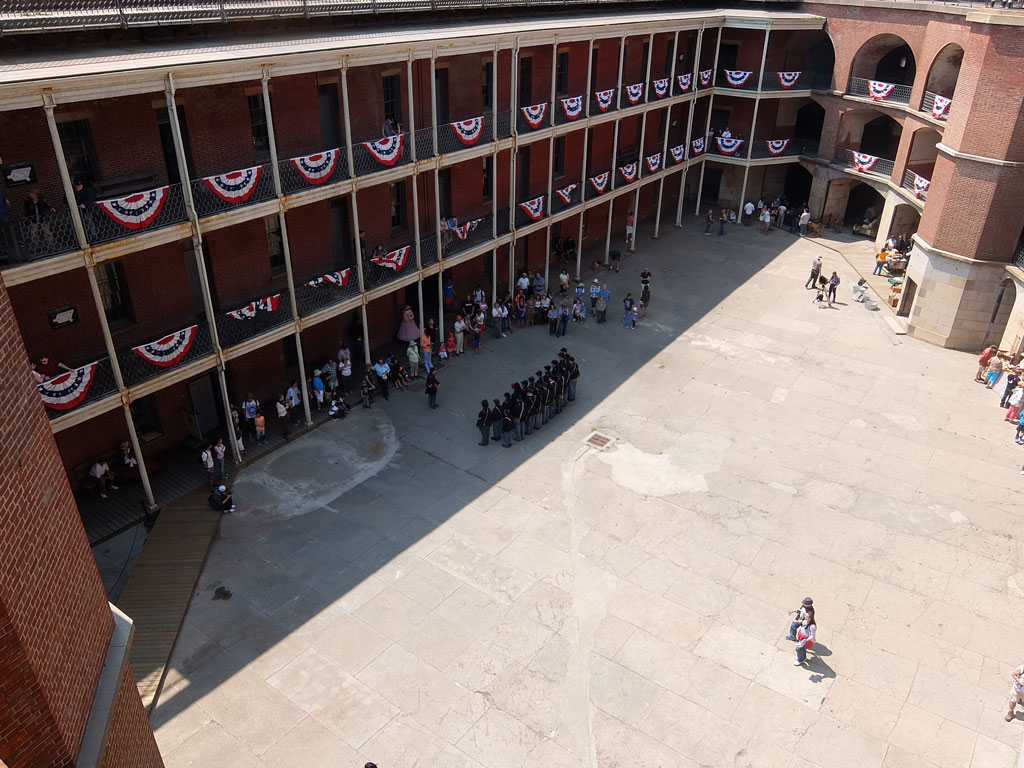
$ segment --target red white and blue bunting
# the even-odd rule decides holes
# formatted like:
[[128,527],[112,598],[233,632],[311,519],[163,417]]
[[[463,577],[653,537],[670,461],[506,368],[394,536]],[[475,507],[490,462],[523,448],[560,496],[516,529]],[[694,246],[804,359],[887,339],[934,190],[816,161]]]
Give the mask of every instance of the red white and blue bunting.
[[685,158],[685,144],[681,144],[670,149],[671,156],[676,164],[681,163]]
[[528,201],[519,203],[519,206],[530,219],[536,221],[542,219],[544,215],[544,195]]
[[394,166],[401,158],[404,142],[404,134],[397,134],[397,135],[386,137],[375,141],[363,142],[363,145],[371,156],[375,158],[381,164],[387,166]]
[[657,172],[661,166],[661,154],[660,152],[645,158],[645,162],[649,172],[652,173]]
[[571,204],[571,194],[577,189],[578,185],[577,183],[573,183],[564,188],[557,190],[557,193],[560,199],[567,205]]
[[602,91],[596,92],[595,95],[598,107],[601,112],[607,112],[613,101],[615,92],[614,88]]
[[54,410],[69,410],[80,404],[87,395],[98,366],[97,361],[61,374],[36,385],[45,406]]
[[247,201],[254,193],[262,172],[262,166],[257,166],[227,173],[205,177],[202,180],[215,195],[226,202],[236,204]]
[[391,269],[397,273],[406,264],[410,250],[410,246],[403,246],[403,247],[389,253],[381,257],[374,257],[369,260],[379,266]]
[[618,168],[620,174],[627,183],[631,183],[637,178],[639,167],[637,162],[634,162]]
[[566,118],[571,121],[577,119],[583,110],[583,96],[575,96],[561,99],[561,105]]
[[691,146],[692,144],[693,155],[697,155],[701,154],[704,150],[705,146],[705,141],[704,137],[692,140]]
[[477,117],[470,119],[451,123],[452,130],[461,143],[466,146],[471,146],[477,143],[481,135],[483,126],[483,117]]
[[606,191],[610,177],[610,172],[605,172],[589,178],[589,182],[598,194],[602,194]]
[[129,229],[136,230],[147,227],[157,218],[167,198],[168,185],[151,190],[132,194],[125,197],[109,199],[97,202],[97,206],[116,222]]
[[525,120],[531,129],[537,129],[543,123],[546,113],[547,103],[539,104],[520,108]]
[[138,346],[132,348],[135,353],[145,360],[159,367],[170,367],[181,361],[192,346],[198,326],[194,325],[164,337],[154,342]]
[[712,68],[707,70],[701,71],[699,73],[699,83],[700,87],[707,87],[711,83],[713,72]]
[[744,71],[724,69],[723,71],[730,86],[737,88],[742,87],[752,75],[752,71]]
[[291,163],[302,178],[312,185],[318,185],[325,182],[333,173],[336,167],[339,156],[340,150],[336,148],[319,153],[307,156],[292,158]]
[[668,78],[654,80],[652,83],[654,92],[657,98],[661,99],[667,94],[670,82]]
[[347,286],[349,281],[351,271],[349,267],[341,271],[337,271],[323,275],[307,282],[306,285],[312,287],[318,287],[325,283],[329,283],[339,287]]
[[868,88],[870,98],[877,101],[885,100],[893,91],[896,85],[889,83],[872,80],[868,80]]
[[725,155],[732,155],[736,153],[743,143],[743,139],[728,137],[716,137],[716,143],[719,151]]
[[678,75],[677,80],[678,86],[681,92],[685,92],[689,90],[691,86],[692,82],[692,74],[686,74],[682,75]]
[[254,318],[259,310],[271,312],[276,311],[279,305],[280,298],[280,294],[276,294],[249,303],[246,307],[225,313],[232,318],[242,320],[246,320]]
[[951,103],[951,98],[935,95],[931,109],[931,116],[936,119],[943,117],[946,113]]
[[854,166],[856,170],[864,172],[871,170],[878,160],[878,156],[872,156],[864,153],[852,152]]
[[455,227],[451,230],[456,237],[461,240],[466,240],[470,232],[474,231],[482,221],[482,219],[476,219],[467,222],[460,226]]
[[785,139],[767,140],[766,143],[768,151],[772,156],[778,156],[782,154],[788,146],[790,139]]
[[930,186],[931,181],[914,173],[914,181],[913,183],[914,193],[916,197],[920,198],[924,196]]
[[639,84],[627,85],[626,87],[627,97],[631,105],[635,105],[642,99],[644,91],[644,83],[637,83]]
[[785,72],[778,72],[777,76],[780,86],[785,89],[790,89],[795,86],[802,73],[801,71],[787,71]]

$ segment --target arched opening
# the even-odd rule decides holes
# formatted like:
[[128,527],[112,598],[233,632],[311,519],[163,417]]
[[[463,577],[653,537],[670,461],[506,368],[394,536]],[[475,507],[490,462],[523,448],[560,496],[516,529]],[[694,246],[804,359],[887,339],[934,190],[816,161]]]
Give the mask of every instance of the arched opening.
[[897,236],[904,240],[909,242],[912,235],[916,233],[920,220],[920,213],[914,205],[904,204],[899,204],[895,209],[887,232],[884,239]]
[[910,46],[901,37],[891,34],[882,34],[872,38],[861,46],[854,58],[850,76],[856,78],[871,79],[898,85],[912,85],[916,74],[916,62]]
[[953,98],[964,54],[963,48],[953,42],[943,47],[936,56],[932,63],[926,80],[925,91],[948,98]]
[[813,178],[811,172],[799,164],[792,164],[787,169],[784,184],[784,197],[789,203],[792,210],[796,211],[800,210],[809,202]]
[[937,130],[930,129],[920,129],[913,134],[907,160],[907,169],[926,179],[931,180],[933,176],[934,167],[938,152],[937,145],[941,140],[941,135]]
[[[1017,298],[1017,290],[1014,281],[1010,278],[1005,278],[1000,284],[990,319],[990,324],[986,337],[986,343],[997,344],[999,350],[1008,352],[1016,358],[1021,346],[1022,335],[1020,310],[1014,313],[1015,305]],[[1016,321],[1010,324],[1011,314],[1016,314]]]
[[884,205],[884,197],[872,187],[863,183],[859,183],[851,187],[843,218],[845,224],[852,227],[853,232],[874,239],[877,234]]
[[807,56],[807,69],[812,75],[812,88],[831,90],[835,65],[835,52],[830,36],[823,30],[821,34],[821,38],[810,46]]
[[819,142],[824,122],[826,111],[821,105],[814,101],[809,101],[797,110],[793,134],[794,139],[805,142]]
[[896,157],[902,132],[902,126],[895,120],[889,116],[872,111],[866,112],[861,111],[844,115],[840,142],[863,153],[892,160]]

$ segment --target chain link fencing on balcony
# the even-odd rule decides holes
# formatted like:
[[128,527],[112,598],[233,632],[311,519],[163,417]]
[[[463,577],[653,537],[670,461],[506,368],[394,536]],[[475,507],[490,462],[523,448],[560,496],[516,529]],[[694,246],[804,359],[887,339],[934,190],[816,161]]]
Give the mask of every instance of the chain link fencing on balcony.
[[295,287],[296,308],[301,316],[307,316],[326,308],[335,305],[360,294],[356,265],[352,263],[329,274],[338,276],[331,280],[325,279],[324,275],[307,275]]
[[[111,242],[125,238],[141,235],[151,231],[181,223],[188,220],[181,185],[175,184],[164,188],[162,204],[157,215],[149,220],[131,213],[130,209],[119,205],[126,201],[130,201],[137,195],[131,195],[112,202],[117,202],[124,215],[120,218],[115,218],[98,207],[89,210],[90,216],[83,216],[83,223],[88,241],[94,245]],[[158,189],[150,191],[159,193]]]
[[[17,264],[67,253],[78,250],[79,246],[70,211],[64,209],[34,217],[20,218],[0,231],[0,261],[5,266],[13,266]],[[87,213],[91,217],[104,215],[98,210],[90,209]]]
[[54,409],[47,407],[46,412],[49,419],[54,419],[69,413],[88,404],[101,400],[118,391],[111,363],[109,357],[104,357],[96,361],[98,366],[95,371],[85,398],[73,408],[62,410]]
[[[361,142],[353,146],[353,172],[355,176],[363,176],[383,171],[389,168],[405,165],[411,162],[410,141],[415,140],[407,133],[402,133],[400,146],[388,139],[397,140],[397,136],[365,142]],[[417,130],[417,134],[423,133]]]
[[[132,347],[159,341],[162,337],[156,335],[148,341],[142,340],[138,344],[117,350],[117,357],[124,382],[127,386],[132,386],[160,375],[171,370],[175,367],[197,360],[212,354],[212,344],[210,334],[205,320],[197,320],[191,343],[186,353],[172,365],[165,367],[153,363],[140,356]],[[176,328],[168,332],[173,334],[183,329]]]
[[912,87],[907,85],[884,83],[877,83],[885,88],[879,87],[873,91],[870,85],[873,81],[863,78],[852,77],[849,82],[847,91],[849,95],[871,99],[875,101],[903,104],[909,104]]
[[345,146],[331,150],[327,150],[318,154],[277,161],[283,194],[287,195],[339,182],[349,178],[348,165]]
[[894,161],[889,159],[870,156],[861,156],[872,158],[866,162],[856,159],[856,155],[861,154],[847,148],[837,148],[834,157],[835,163],[844,167],[853,169],[859,172],[889,178],[894,170]]
[[[930,91],[926,91],[921,106],[920,111],[928,114],[935,119],[942,121],[946,121],[952,107],[951,101]],[[936,108],[936,99],[945,105],[941,108]]]
[[215,317],[218,339],[222,349],[227,349],[249,339],[256,337],[270,330],[290,322],[292,317],[289,293],[285,290],[278,293],[272,293],[254,300],[245,311],[239,313],[239,317],[232,316],[223,311],[218,312]]
[[229,172],[218,176],[195,180],[190,183],[197,214],[202,217],[221,213],[268,200],[276,197],[271,166],[267,163],[256,167],[260,170],[248,169]]

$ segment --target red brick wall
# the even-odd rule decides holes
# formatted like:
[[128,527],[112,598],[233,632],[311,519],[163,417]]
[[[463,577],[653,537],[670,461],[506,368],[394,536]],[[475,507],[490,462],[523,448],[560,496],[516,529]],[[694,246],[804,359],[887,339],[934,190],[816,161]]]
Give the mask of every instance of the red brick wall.
[[65,197],[57,163],[45,118],[43,109],[25,109],[13,111],[0,112],[0,143],[4,163],[18,163],[25,162],[34,164],[37,180],[35,184],[16,187],[4,187],[2,191],[10,203],[12,218],[20,217],[29,190],[36,186],[49,204],[58,210],[66,210]]
[[58,456],[48,422],[27,370],[26,354],[5,288],[0,280],[0,391],[5,392],[0,453],[7,480],[0,495],[0,602],[0,726],[0,754],[9,768],[61,768],[74,763],[112,628],[112,620],[98,573]]
[[[191,151],[197,177],[223,173],[256,165],[256,157],[246,89],[259,89],[260,85],[258,81],[245,82],[188,89],[181,92],[179,97],[183,104],[190,138]],[[318,131],[318,120],[312,124]]]
[[106,749],[99,762],[99,768],[162,768],[163,764],[134,680],[127,663],[120,676],[111,715],[111,725],[108,733]]
[[226,228],[209,232],[204,235],[209,247],[211,269],[214,279],[215,311],[231,311],[267,294],[287,287],[285,275],[273,276],[271,268],[264,219],[255,219]]
[[[321,137],[317,78],[316,74],[304,74],[271,79],[270,92],[277,152],[280,159],[310,154],[322,149],[329,149]],[[341,99],[340,86],[336,86],[338,95],[338,137],[344,137],[341,121]]]

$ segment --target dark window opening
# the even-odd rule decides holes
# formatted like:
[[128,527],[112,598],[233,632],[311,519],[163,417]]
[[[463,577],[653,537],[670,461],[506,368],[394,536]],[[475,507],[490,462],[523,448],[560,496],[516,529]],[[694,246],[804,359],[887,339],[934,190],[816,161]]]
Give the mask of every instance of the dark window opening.
[[322,149],[336,148],[342,145],[341,136],[339,128],[339,108],[338,89],[335,83],[318,85],[318,104]]
[[554,139],[552,164],[553,168],[553,173],[555,177],[561,177],[564,175],[565,161],[565,136]]
[[666,54],[663,72],[663,77],[668,77],[672,72],[673,62],[675,54],[675,39],[671,37],[666,42]]
[[557,53],[556,62],[556,93],[561,94],[568,94],[569,63],[569,52]]
[[96,268],[96,277],[106,319],[111,328],[121,327],[132,322],[133,318],[133,313],[131,301],[123,266],[120,261],[100,263]]
[[162,427],[156,402],[155,395],[149,395],[144,397],[133,399],[130,405],[130,412],[136,432],[140,438],[158,434],[162,432]]
[[435,69],[435,84],[436,116],[437,124],[442,125],[449,122],[449,76],[448,69]]
[[88,118],[58,123],[58,131],[69,172],[72,180],[79,178],[86,184],[95,184],[100,178],[99,168],[92,136],[90,124]]
[[483,186],[482,192],[484,200],[491,200],[493,196],[493,156],[487,156],[483,158],[482,182]]
[[649,43],[645,41],[642,47],[641,68],[642,66],[641,72],[645,73],[646,78],[646,74],[650,52],[650,47]]
[[519,73],[519,106],[532,106],[532,92],[533,88],[532,79],[532,58],[524,58],[520,60]]
[[255,155],[258,162],[264,162],[270,158],[270,148],[268,122],[262,94],[252,94],[247,97]]
[[[176,152],[169,112],[166,107],[157,108],[157,120],[163,155],[169,183],[174,184],[181,182],[181,173]],[[177,119],[181,136],[183,150],[188,171],[190,178],[194,177],[194,167],[187,125],[183,105],[176,105]]]
[[385,118],[393,123],[397,128],[400,124],[402,120],[401,95],[400,75],[395,74],[383,76],[382,80]]
[[718,61],[718,65],[719,71],[726,69],[736,70],[738,57],[739,45],[734,43],[722,43],[719,48]]
[[285,271],[285,257],[279,217],[275,215],[264,218],[265,230],[270,264],[272,273],[276,275]]
[[390,187],[390,201],[391,225],[393,230],[401,230],[406,228],[407,222],[407,214],[405,184],[404,180],[393,183]]
[[493,92],[494,76],[494,65],[493,61],[484,62],[483,71],[482,101],[485,111],[491,106]]

